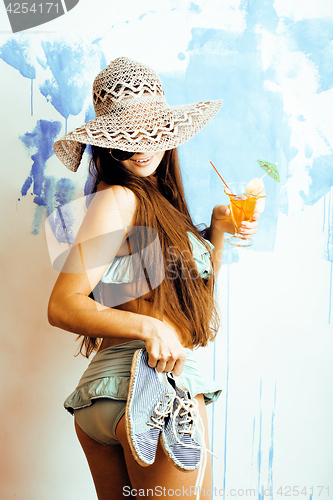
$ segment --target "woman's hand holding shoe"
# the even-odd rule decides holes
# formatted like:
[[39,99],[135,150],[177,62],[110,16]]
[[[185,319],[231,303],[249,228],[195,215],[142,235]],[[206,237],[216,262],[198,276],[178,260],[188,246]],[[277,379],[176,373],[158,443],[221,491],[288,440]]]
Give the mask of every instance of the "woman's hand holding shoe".
[[150,316],[146,326],[147,332],[144,337],[145,345],[149,357],[148,362],[149,366],[156,369],[159,372],[172,372],[177,376],[181,375],[183,370],[186,358],[186,351],[179,341],[176,331],[170,326],[164,322]]

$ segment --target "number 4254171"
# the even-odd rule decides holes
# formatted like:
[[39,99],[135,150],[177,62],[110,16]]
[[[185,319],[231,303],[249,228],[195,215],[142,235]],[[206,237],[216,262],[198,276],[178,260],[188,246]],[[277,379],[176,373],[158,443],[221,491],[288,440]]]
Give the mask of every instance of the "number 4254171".
[[320,496],[324,497],[329,496],[329,487],[319,486],[304,487],[296,486],[290,487],[292,486],[288,486],[282,487],[282,486],[277,489],[277,494],[283,496],[294,496],[303,495],[308,496],[310,493],[312,496]]
[[22,14],[30,12],[33,13],[50,13],[51,9],[55,9],[57,14],[59,11],[59,7],[58,3],[52,3],[44,2],[42,3],[34,3],[29,7],[29,3],[9,3],[6,9],[7,12],[12,14],[14,13],[18,13]]

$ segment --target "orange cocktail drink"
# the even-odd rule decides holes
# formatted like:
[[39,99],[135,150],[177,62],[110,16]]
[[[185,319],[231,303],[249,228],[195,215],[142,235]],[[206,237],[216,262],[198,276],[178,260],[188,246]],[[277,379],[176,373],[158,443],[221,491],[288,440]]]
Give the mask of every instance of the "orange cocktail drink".
[[241,223],[244,221],[251,221],[255,212],[257,201],[266,196],[265,190],[255,194],[246,192],[247,184],[245,183],[232,183],[223,191],[228,195],[230,202],[230,209],[235,231],[235,235],[226,238],[226,241],[230,244],[237,246],[252,246],[252,239],[246,239],[240,232]]

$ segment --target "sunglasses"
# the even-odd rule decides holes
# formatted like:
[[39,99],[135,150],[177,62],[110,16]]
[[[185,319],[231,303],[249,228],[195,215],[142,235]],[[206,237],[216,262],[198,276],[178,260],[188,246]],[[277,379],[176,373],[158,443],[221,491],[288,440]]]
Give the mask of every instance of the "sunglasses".
[[134,153],[136,152],[121,151],[123,150],[114,149],[110,149],[110,151],[109,152],[113,159],[114,159],[117,161],[125,161],[129,159],[136,154]]

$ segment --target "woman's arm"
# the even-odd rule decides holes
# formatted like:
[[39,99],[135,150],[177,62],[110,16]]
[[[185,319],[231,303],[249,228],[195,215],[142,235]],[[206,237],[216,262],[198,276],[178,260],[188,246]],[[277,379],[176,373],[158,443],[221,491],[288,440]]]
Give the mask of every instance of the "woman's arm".
[[97,193],[90,204],[86,215],[70,253],[62,270],[56,282],[49,301],[48,316],[51,325],[81,335],[98,338],[120,337],[131,340],[144,340],[149,356],[149,366],[156,367],[160,371],[171,371],[174,367],[174,374],[179,375],[182,371],[186,356],[185,349],[181,346],[175,331],[161,321],[152,317],[121,310],[109,308],[94,301],[88,296],[98,283],[125,240],[127,235],[125,228],[134,226],[137,203],[137,199],[131,190],[118,186],[113,186]]
[[[224,245],[224,238],[225,232],[232,234],[236,233],[235,232],[231,216],[229,207],[225,205],[218,205],[214,207],[211,220],[211,225],[208,232],[208,238],[214,246],[212,257],[215,277],[218,273],[222,264],[223,251]],[[246,238],[250,238],[257,232],[258,222],[260,215],[258,212],[254,212],[253,221],[250,222],[246,221],[242,222],[241,227],[241,232]]]
[[136,200],[133,192],[116,185],[97,193],[90,204],[85,217],[70,253],[53,289],[49,302],[48,315],[51,324],[65,330],[79,334],[94,337],[111,336],[126,329],[130,339],[144,327],[137,322],[133,328],[130,317],[122,314],[121,326],[117,325],[118,321],[110,321],[110,316],[116,318],[118,311],[111,311],[106,307],[94,301],[89,295],[101,278],[126,238],[125,228],[133,225],[136,208]]

